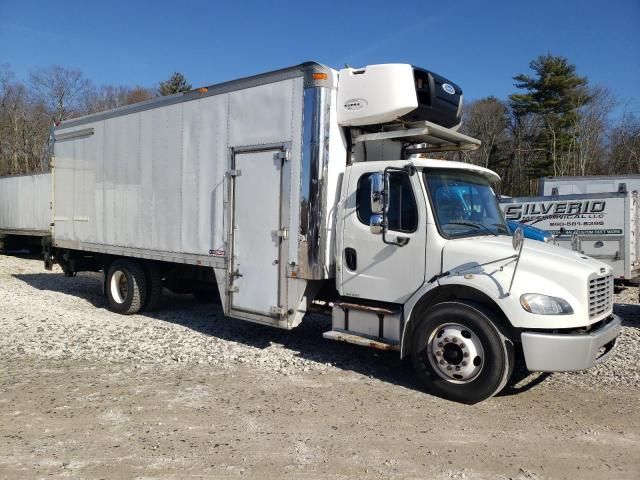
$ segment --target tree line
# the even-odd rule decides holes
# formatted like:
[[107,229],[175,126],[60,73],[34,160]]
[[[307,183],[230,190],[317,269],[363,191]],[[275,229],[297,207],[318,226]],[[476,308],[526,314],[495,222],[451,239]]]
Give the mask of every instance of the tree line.
[[27,82],[19,81],[7,66],[0,66],[0,175],[11,175],[48,171],[51,152],[51,128],[60,121],[111,109],[148,100],[157,96],[162,96],[190,90],[191,86],[180,72],[175,72],[166,80],[159,83],[156,88],[137,86],[105,85],[97,87],[79,70],[57,66],[31,71]]
[[482,144],[478,150],[450,155],[450,158],[480,165],[495,171],[502,177],[498,190],[501,194],[513,196],[538,194],[537,179],[544,176],[622,175],[640,173],[640,118],[625,110],[619,118],[612,120],[611,115],[618,101],[608,88],[590,85],[587,78],[577,74],[576,67],[563,57],[546,54],[534,59],[529,65],[531,72],[514,76],[514,86],[519,90],[504,100],[491,96],[472,102],[466,106],[460,131],[481,140]]
[[[566,175],[625,174],[640,173],[640,118],[628,111],[614,120],[610,117],[618,101],[608,88],[591,85],[566,58],[547,54],[538,57],[529,64],[531,72],[514,76],[514,86],[517,90],[506,99],[490,96],[465,104],[461,131],[482,141],[482,145],[477,151],[449,154],[448,158],[481,165],[499,173],[502,178],[498,193],[515,196],[536,194],[538,177]],[[32,71],[27,82],[18,81],[8,67],[0,68],[0,175],[48,171],[49,165],[51,128],[55,122],[143,101],[159,96],[190,90],[191,86],[180,72],[176,72],[153,88],[106,85],[97,87],[78,70],[54,66]]]

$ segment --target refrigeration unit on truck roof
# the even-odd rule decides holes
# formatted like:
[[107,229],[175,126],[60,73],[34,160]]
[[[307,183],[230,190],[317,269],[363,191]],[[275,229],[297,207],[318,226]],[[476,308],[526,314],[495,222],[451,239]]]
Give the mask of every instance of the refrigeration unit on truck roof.
[[357,126],[382,124],[400,120],[408,122],[419,121],[429,121],[447,128],[457,128],[461,121],[463,95],[461,88],[452,82],[432,72],[405,64],[374,65],[359,69],[347,68],[340,70],[338,96],[338,123],[347,126]]

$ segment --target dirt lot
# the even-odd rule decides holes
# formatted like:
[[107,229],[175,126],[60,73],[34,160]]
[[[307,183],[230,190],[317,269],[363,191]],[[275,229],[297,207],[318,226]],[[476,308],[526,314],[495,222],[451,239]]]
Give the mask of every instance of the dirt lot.
[[0,256],[0,478],[239,478],[495,478],[532,479],[555,478],[638,478],[640,474],[640,309],[635,288],[617,295],[616,310],[625,320],[619,351],[609,362],[588,373],[528,377],[502,395],[471,407],[445,401],[420,391],[409,366],[393,355],[322,340],[321,333],[329,327],[325,319],[311,318],[295,331],[285,332],[226,319],[216,308],[200,305],[187,296],[167,296],[162,311],[151,315],[119,316],[106,311],[97,275],[82,275],[68,280],[59,272],[44,272],[39,260]]

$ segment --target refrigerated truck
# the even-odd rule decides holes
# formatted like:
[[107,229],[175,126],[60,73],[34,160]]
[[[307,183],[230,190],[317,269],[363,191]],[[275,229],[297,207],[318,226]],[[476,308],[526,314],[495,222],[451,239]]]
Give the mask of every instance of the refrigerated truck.
[[500,206],[508,222],[517,222],[524,226],[532,226],[550,232],[554,244],[592,257],[608,264],[613,270],[614,279],[621,281],[636,281],[640,274],[640,244],[637,240],[640,226],[638,199],[638,192],[595,193],[531,197],[499,198]]
[[[225,316],[287,329],[296,327],[310,309],[323,306],[332,319],[332,328],[323,337],[397,352],[412,359],[419,378],[431,393],[472,404],[495,394],[505,386],[519,352],[531,371],[563,371],[587,369],[611,355],[620,329],[620,319],[612,313],[613,274],[610,266],[578,253],[509,235],[491,185],[500,179],[492,170],[465,163],[419,158],[418,154],[475,149],[481,142],[456,131],[461,121],[462,91],[458,85],[432,72],[406,64],[386,64],[336,70],[312,62],[62,122],[55,130],[53,169],[53,226],[46,248],[45,267],[58,263],[68,276],[84,270],[103,271],[108,308],[127,315],[156,307],[164,286],[176,292],[190,292],[205,300],[219,297]],[[463,194],[469,208],[463,211],[451,191]]]
[[50,172],[30,175],[19,175],[0,177],[0,249],[18,249],[27,248],[34,251],[42,250],[41,239],[50,234],[51,224],[51,187],[52,183]]

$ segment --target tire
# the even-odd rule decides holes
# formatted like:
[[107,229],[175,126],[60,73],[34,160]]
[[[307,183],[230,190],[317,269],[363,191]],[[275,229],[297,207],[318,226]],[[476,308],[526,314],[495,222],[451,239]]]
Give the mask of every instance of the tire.
[[149,262],[145,264],[145,273],[147,288],[147,297],[142,309],[145,311],[152,311],[157,310],[162,299],[163,290],[162,273],[157,263],[153,262]]
[[513,349],[510,341],[500,331],[493,320],[495,313],[479,304],[462,301],[453,301],[438,304],[418,313],[417,323],[412,340],[411,349],[412,362],[420,380],[429,392],[446,399],[467,404],[475,404],[496,394],[504,388],[512,371],[514,360]]
[[147,283],[144,268],[138,263],[134,261],[121,259],[113,262],[108,270],[105,282],[105,290],[108,302],[109,309],[114,312],[127,315],[138,313],[142,308],[145,303],[147,296]]

